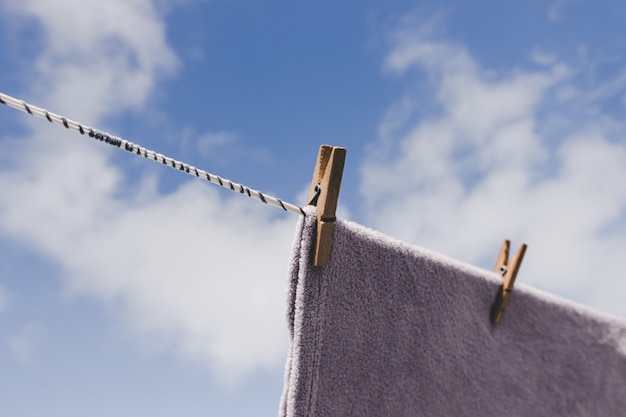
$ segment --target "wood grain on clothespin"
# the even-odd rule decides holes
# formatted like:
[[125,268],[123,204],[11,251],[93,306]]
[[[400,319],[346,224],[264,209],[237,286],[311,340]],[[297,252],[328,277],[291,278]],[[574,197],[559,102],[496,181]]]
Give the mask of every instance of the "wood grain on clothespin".
[[316,236],[316,242],[313,255],[313,262],[315,266],[326,266],[329,260],[336,217],[336,212],[346,153],[346,148],[323,145],[320,148],[310,188],[308,199],[309,204],[316,206],[317,227]]
[[509,301],[516,277],[527,248],[527,244],[522,244],[518,250],[510,265],[508,264],[508,260],[510,248],[510,241],[505,240],[502,246],[493,271],[503,275],[503,284],[500,286],[495,303],[492,307],[491,316],[492,322],[496,324],[502,320],[506,307]]

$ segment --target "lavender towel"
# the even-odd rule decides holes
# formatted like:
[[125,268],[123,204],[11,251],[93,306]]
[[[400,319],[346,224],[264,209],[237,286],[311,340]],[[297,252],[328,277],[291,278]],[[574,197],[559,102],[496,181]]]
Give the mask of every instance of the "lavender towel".
[[310,257],[315,219],[309,214],[299,223],[291,262],[288,313],[291,341],[279,414],[286,417],[455,416],[497,417],[582,416],[616,417],[626,415],[626,321],[610,317],[518,284],[501,323],[494,327],[489,321],[489,311],[501,280],[497,275],[395,240],[353,223],[337,220],[330,263],[326,268],[311,267]]

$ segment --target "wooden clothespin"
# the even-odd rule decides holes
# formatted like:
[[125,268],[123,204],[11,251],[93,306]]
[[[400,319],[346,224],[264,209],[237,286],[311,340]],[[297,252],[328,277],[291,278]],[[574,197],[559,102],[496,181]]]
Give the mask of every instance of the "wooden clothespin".
[[329,261],[336,215],[335,215],[339,194],[346,153],[346,149],[327,145],[321,145],[312,180],[308,198],[308,204],[316,206],[317,225],[316,238],[316,243],[314,247],[313,262],[315,266],[326,266]]
[[505,240],[502,246],[494,268],[495,272],[500,273],[503,277],[503,284],[500,286],[496,300],[492,308],[491,315],[492,322],[496,324],[501,321],[506,307],[508,303],[515,281],[519,269],[527,248],[526,244],[521,245],[512,261],[509,267],[508,262],[510,247],[510,240]]

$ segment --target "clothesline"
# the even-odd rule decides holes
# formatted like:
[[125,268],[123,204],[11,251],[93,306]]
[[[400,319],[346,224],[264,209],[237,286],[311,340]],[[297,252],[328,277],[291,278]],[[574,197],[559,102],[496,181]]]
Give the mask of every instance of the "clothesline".
[[83,135],[87,135],[95,139],[140,156],[161,163],[177,170],[207,181],[255,199],[262,202],[296,214],[305,215],[304,210],[300,207],[283,201],[275,197],[264,194],[258,191],[232,181],[210,173],[143,147],[124,139],[90,127],[35,106],[0,92],[0,103],[50,122],[78,132]]

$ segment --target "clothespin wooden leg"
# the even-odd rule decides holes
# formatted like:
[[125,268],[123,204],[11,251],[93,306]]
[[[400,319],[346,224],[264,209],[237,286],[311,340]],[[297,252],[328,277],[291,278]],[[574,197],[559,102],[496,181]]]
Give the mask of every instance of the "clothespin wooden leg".
[[308,204],[317,206],[316,213],[317,221],[316,242],[313,255],[313,262],[315,266],[326,266],[329,260],[336,217],[335,213],[337,205],[346,154],[345,148],[322,145],[319,152],[308,197]]
[[503,275],[503,283],[499,289],[496,300],[492,308],[491,315],[492,322],[496,324],[502,320],[504,312],[510,298],[512,290],[514,286],[515,280],[525,254],[527,248],[527,244],[522,244],[518,250],[509,267],[508,260],[510,246],[510,242],[505,239],[494,268],[495,272],[499,273]]

